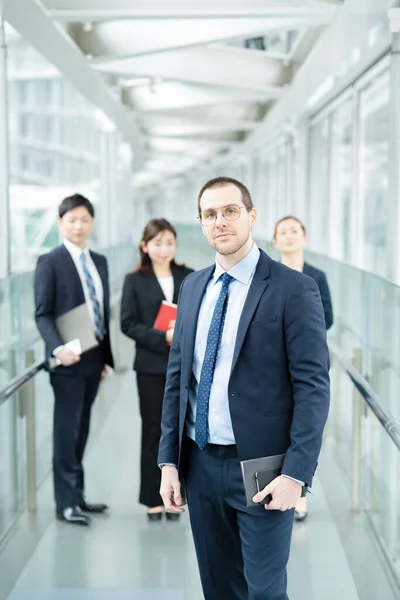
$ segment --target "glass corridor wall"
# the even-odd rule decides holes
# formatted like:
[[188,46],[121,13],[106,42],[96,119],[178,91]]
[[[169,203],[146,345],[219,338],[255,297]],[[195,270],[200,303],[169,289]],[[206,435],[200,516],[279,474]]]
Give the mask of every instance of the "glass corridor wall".
[[38,255],[54,247],[59,241],[57,222],[57,207],[64,196],[78,192],[88,197],[95,205],[97,218],[92,242],[94,246],[106,246],[130,239],[133,214],[133,198],[131,182],[132,156],[120,133],[109,119],[74,88],[56,67],[9,26],[5,24],[7,51],[7,81],[9,136],[10,217],[11,273],[22,272],[33,268]]

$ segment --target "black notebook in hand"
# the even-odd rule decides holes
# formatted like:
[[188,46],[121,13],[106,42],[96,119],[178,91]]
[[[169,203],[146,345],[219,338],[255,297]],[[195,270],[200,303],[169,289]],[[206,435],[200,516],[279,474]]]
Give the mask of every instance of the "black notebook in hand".
[[270,494],[259,503],[254,503],[252,499],[257,493],[263,489],[277,477],[281,474],[282,467],[284,462],[285,454],[241,461],[241,467],[247,506],[255,506],[258,504],[268,504],[271,499]]

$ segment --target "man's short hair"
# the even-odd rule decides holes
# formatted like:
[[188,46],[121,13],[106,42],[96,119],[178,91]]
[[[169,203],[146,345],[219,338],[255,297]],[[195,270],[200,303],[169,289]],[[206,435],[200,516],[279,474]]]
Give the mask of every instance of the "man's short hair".
[[76,193],[76,194],[64,198],[60,205],[58,210],[60,219],[68,212],[74,209],[82,206],[86,208],[91,216],[94,217],[95,213],[93,204],[87,198],[80,194]]
[[220,176],[212,179],[205,184],[200,191],[198,198],[198,212],[200,216],[201,211],[200,204],[202,195],[207,189],[211,189],[233,185],[238,188],[241,192],[242,198],[243,203],[249,213],[253,206],[252,198],[248,189],[244,184],[237,180],[233,178],[224,176]]

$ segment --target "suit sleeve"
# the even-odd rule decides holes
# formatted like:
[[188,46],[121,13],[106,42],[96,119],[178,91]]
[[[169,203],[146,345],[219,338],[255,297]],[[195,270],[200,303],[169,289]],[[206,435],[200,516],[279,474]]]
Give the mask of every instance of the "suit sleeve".
[[179,423],[180,401],[181,373],[181,345],[183,324],[182,323],[182,298],[185,280],[181,286],[178,303],[177,319],[172,343],[169,358],[163,404],[161,426],[161,437],[159,445],[158,464],[171,464],[178,465],[179,453]]
[[35,315],[36,324],[43,339],[51,355],[56,348],[64,344],[58,332],[55,324],[54,309],[55,281],[55,275],[53,266],[49,255],[43,255],[39,257],[35,272],[34,283]]
[[318,283],[320,291],[322,303],[325,315],[326,331],[333,325],[333,311],[330,291],[327,279],[325,273],[321,273]]
[[136,287],[133,277],[127,276],[124,282],[121,304],[121,329],[124,334],[138,343],[143,347],[157,353],[165,354],[167,347],[165,332],[156,330],[141,322],[139,316]]
[[284,318],[284,326],[289,372],[293,390],[294,410],[291,431],[291,444],[286,454],[282,473],[311,485],[315,471],[322,442],[322,435],[328,414],[330,398],[329,359],[324,314],[317,284],[311,278],[304,278],[305,280],[293,290],[286,303]]

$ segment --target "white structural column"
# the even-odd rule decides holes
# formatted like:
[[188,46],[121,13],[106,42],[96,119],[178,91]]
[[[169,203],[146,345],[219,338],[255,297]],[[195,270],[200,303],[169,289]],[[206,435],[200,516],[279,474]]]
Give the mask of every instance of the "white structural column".
[[400,103],[400,31],[393,32],[393,39],[391,56],[390,99],[390,127],[389,150],[389,204],[387,234],[387,260],[386,275],[389,280],[394,281],[398,284],[400,283],[400,263],[399,258],[400,246],[399,239],[400,217],[400,171],[399,167],[400,157],[400,113],[399,109]]
[[5,37],[4,24],[2,16],[3,8],[3,0],[0,0],[0,216],[0,278],[7,277],[10,273],[10,217],[9,194],[9,147],[8,124],[7,80],[7,50]]

